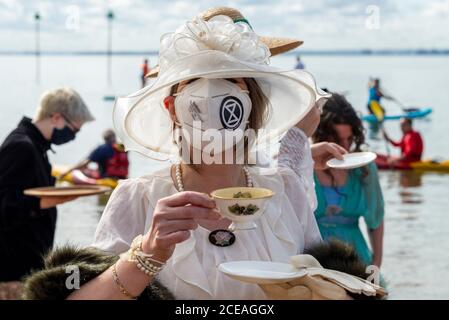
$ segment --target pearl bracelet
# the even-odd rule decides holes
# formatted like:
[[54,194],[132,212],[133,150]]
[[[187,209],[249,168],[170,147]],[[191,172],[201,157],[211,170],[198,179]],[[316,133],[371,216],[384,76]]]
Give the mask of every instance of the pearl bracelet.
[[133,241],[130,248],[128,252],[128,257],[129,255],[128,261],[136,262],[138,269],[150,276],[156,276],[162,269],[165,263],[152,258],[153,254],[147,254],[142,251],[142,241],[143,235],[138,235]]

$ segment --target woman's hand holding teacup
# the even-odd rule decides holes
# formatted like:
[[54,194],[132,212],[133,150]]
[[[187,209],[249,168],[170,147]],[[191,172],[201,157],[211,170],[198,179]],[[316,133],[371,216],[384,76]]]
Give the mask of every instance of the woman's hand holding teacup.
[[198,220],[219,220],[221,217],[216,207],[215,201],[205,194],[191,191],[184,191],[158,200],[153,215],[151,226],[147,234],[143,237],[142,248],[143,252],[153,255],[154,259],[164,262],[170,258],[177,244],[189,239],[191,230],[195,230],[198,226]]

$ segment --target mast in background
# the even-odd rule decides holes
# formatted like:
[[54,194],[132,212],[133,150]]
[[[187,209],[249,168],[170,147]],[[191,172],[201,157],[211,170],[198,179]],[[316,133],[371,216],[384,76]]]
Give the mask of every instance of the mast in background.
[[35,22],[35,54],[36,80],[36,84],[40,84],[40,73],[41,69],[40,62],[40,23],[41,17],[39,12],[35,12],[34,18]]
[[106,17],[107,17],[108,24],[107,37],[107,76],[108,84],[111,84],[112,81],[111,76],[111,64],[112,44],[112,22],[114,18],[114,14],[112,10],[109,10]]

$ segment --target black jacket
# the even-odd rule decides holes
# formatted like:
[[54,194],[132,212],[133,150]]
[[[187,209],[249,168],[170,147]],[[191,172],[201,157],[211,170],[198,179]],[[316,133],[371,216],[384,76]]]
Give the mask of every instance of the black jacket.
[[53,186],[55,181],[51,174],[51,166],[47,157],[47,152],[50,148],[50,143],[32,123],[30,119],[24,117],[16,129],[11,132],[0,147],[0,260],[0,282],[18,280],[33,269],[39,269],[43,267],[43,261],[42,256],[52,248],[55,230],[57,213],[55,208],[40,210],[40,200],[35,197],[24,196],[23,191],[28,188]]

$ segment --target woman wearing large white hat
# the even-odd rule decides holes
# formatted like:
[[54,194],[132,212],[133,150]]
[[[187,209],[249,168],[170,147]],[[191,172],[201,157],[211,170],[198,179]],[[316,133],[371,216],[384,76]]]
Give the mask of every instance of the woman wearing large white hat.
[[[260,38],[254,33],[249,23],[237,10],[228,8],[214,8],[181,26],[176,32],[164,35],[161,40],[158,74],[149,86],[132,95],[117,100],[114,111],[114,123],[118,133],[127,148],[157,159],[166,159],[181,156],[180,162],[143,177],[121,182],[112,195],[98,226],[93,246],[122,257],[112,266],[70,294],[69,299],[128,299],[141,295],[145,288],[156,279],[177,299],[262,299],[267,297],[259,286],[230,279],[216,268],[220,263],[235,260],[256,260],[288,262],[291,257],[320,242],[321,238],[313,214],[313,203],[307,194],[313,164],[306,135],[300,130],[294,131],[297,147],[292,152],[292,159],[281,159],[282,168],[265,170],[248,165],[253,144],[248,137],[238,137],[230,145],[222,139],[226,132],[248,129],[265,129],[257,134],[257,143],[277,139],[325,101],[326,94],[317,89],[312,76],[304,71],[284,71],[268,65],[269,56],[297,47],[302,42],[288,39]],[[208,196],[213,190],[234,186],[253,186],[271,189],[275,194],[270,200],[255,229],[235,232],[229,231],[230,221],[221,217],[213,200]],[[206,152],[203,139],[196,146],[189,135],[196,133],[195,121],[203,126],[198,132],[204,136],[206,130],[216,130],[219,143]],[[230,163],[222,164],[224,151],[234,150],[243,144],[244,156],[239,160],[233,153]],[[214,236],[219,229],[227,239]],[[212,156],[212,163],[206,163],[204,156]],[[193,159],[199,150],[199,162]]]

